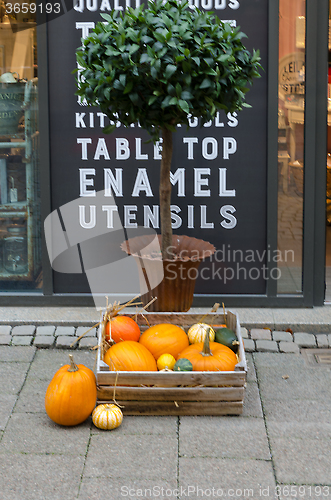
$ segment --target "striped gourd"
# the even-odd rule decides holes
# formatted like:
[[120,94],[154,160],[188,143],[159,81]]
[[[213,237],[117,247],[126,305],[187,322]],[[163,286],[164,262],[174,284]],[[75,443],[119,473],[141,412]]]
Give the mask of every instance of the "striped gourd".
[[92,416],[92,420],[95,426],[100,429],[109,430],[114,429],[120,426],[122,422],[123,418],[123,414],[121,410],[117,405],[113,404],[99,404],[93,411]]

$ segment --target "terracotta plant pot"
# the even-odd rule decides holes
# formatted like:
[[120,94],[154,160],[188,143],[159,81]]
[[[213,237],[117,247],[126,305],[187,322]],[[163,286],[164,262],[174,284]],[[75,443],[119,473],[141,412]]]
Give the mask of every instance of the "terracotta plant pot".
[[[158,235],[158,243],[153,251],[152,238],[149,236],[139,236],[128,240],[121,244],[121,248],[136,259],[140,275],[141,290],[146,290],[146,283],[149,292],[141,294],[141,299],[144,305],[151,301],[154,297],[158,298],[149,306],[148,311],[155,312],[185,312],[189,310],[192,304],[196,279],[198,274],[197,270],[202,260],[212,255],[215,251],[215,247],[208,242],[191,237],[185,236],[173,235],[172,246],[174,256],[173,260],[166,260],[162,262],[164,275],[163,280],[156,287],[152,288],[149,284],[149,277],[153,276],[159,271],[162,258],[160,251],[159,251],[162,236]],[[146,248],[150,249],[146,254]]]

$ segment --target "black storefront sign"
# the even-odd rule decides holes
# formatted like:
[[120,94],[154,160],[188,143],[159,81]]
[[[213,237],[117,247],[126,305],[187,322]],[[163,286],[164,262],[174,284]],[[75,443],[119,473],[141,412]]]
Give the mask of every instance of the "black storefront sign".
[[[266,240],[267,172],[267,50],[268,0],[196,0],[195,5],[204,10],[213,10],[221,19],[234,21],[248,36],[245,43],[249,49],[260,49],[264,71],[246,97],[252,108],[247,108],[237,115],[218,114],[214,121],[201,128],[193,119],[190,128],[180,127],[174,135],[172,208],[174,233],[185,234],[211,242],[216,248],[215,256],[201,264],[195,294],[264,294],[266,289],[268,259],[277,263],[277,256],[269,250]],[[101,20],[100,14],[112,8],[123,10],[130,0],[82,0],[63,17],[48,22],[49,93],[51,170],[51,205],[53,211],[80,196],[93,205],[92,193],[113,188],[120,217],[124,227],[144,226],[153,227],[159,232],[159,218],[158,195],[160,152],[158,147],[146,142],[149,138],[146,132],[137,126],[128,128],[120,126],[111,135],[103,135],[102,128],[110,122],[97,108],[86,107],[75,94],[75,77],[72,73],[76,66],[75,51],[94,24]],[[90,291],[86,275],[54,272],[54,293],[86,293]],[[96,214],[97,220],[107,228],[107,208]],[[72,213],[81,226],[84,220],[79,220],[79,213]],[[105,207],[109,204],[105,195]],[[89,219],[88,209],[85,218]]]

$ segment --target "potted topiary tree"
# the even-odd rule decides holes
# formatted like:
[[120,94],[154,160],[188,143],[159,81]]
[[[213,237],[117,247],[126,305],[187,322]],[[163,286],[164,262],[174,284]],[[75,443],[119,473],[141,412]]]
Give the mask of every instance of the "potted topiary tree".
[[[104,133],[110,133],[115,129],[117,120],[126,127],[138,122],[149,133],[154,143],[162,137],[162,155],[159,186],[162,258],[164,267],[164,279],[158,290],[150,291],[150,295],[157,295],[158,299],[154,305],[154,310],[180,311],[189,309],[193,299],[194,283],[186,272],[186,284],[191,297],[182,303],[183,288],[167,274],[168,263],[183,265],[188,266],[190,261],[196,268],[204,257],[211,255],[216,249],[207,242],[186,237],[173,236],[170,211],[171,197],[170,173],[172,157],[172,135],[178,125],[188,125],[190,116],[199,118],[202,125],[214,118],[218,110],[232,113],[246,106],[245,95],[248,90],[247,85],[259,76],[260,60],[258,51],[249,52],[242,43],[243,34],[239,29],[223,23],[213,14],[190,7],[187,1],[182,2],[157,0],[135,9],[129,8],[122,13],[114,10],[109,14],[101,15],[106,22],[99,22],[77,51],[77,62],[81,66],[77,94],[86,100],[88,104],[97,106],[115,123],[104,128]],[[124,248],[128,253],[139,254],[139,248],[146,245],[140,240],[128,242]],[[162,305],[160,301],[161,297],[167,301]],[[185,254],[184,262],[178,257]]]

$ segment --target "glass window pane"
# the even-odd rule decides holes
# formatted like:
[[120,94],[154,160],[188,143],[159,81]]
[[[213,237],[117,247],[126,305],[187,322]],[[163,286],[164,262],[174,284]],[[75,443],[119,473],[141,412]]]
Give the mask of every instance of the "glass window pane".
[[278,265],[281,272],[278,282],[278,293],[295,293],[302,292],[302,261],[303,221],[304,151],[305,84],[305,0],[280,0],[279,31],[279,98],[278,121]]
[[29,3],[10,3],[1,2],[0,13],[0,291],[41,289],[40,210],[40,197],[38,163],[39,146],[38,139],[38,81],[36,27],[36,20]]

